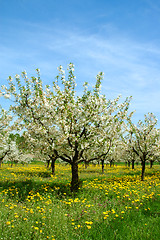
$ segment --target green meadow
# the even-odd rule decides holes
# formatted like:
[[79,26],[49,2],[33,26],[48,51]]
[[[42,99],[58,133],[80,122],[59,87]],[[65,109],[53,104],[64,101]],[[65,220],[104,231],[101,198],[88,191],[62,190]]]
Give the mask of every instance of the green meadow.
[[106,166],[104,174],[101,173],[101,166],[91,164],[86,168],[81,164],[79,168],[80,178],[82,181],[82,185],[76,193],[70,192],[71,170],[69,165],[61,164],[56,164],[56,174],[53,176],[50,171],[41,163],[37,164],[31,164],[27,166],[23,166],[19,164],[11,168],[5,163],[0,170],[0,239],[7,240],[12,239],[25,240],[47,240],[110,240],[114,239],[121,240],[145,240],[159,240],[160,232],[160,165],[156,165],[151,169],[147,165],[144,181],[140,181],[141,167],[137,165],[135,171],[122,165],[112,167]]

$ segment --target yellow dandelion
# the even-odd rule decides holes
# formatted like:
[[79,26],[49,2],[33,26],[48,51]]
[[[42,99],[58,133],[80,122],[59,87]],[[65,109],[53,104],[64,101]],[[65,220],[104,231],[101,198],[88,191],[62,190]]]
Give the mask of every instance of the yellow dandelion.
[[12,222],[8,221],[7,220],[6,225],[10,225],[11,223]]
[[89,225],[86,226],[88,227],[86,228],[91,229],[91,226]]

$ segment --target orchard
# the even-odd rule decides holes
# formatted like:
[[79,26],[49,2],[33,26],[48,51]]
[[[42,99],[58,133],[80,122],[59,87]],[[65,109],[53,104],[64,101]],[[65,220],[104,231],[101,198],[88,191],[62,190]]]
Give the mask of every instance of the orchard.
[[[97,75],[95,86],[90,90],[89,85],[86,81],[83,86],[83,93],[78,96],[76,92],[76,78],[74,74],[74,65],[70,63],[67,69],[67,77],[61,65],[58,69],[59,73],[51,85],[44,86],[40,76],[40,70],[36,68],[37,76],[28,78],[26,71],[22,72],[22,76],[16,75],[15,78],[9,77],[7,85],[1,87],[0,95],[11,101],[9,112],[1,108],[0,127],[1,142],[0,157],[0,163],[6,159],[19,162],[26,158],[25,154],[32,154],[36,159],[47,162],[48,167],[51,161],[52,174],[56,173],[55,164],[57,159],[70,165],[72,177],[71,184],[71,191],[76,192],[81,185],[78,168],[80,163],[84,162],[86,166],[91,162],[96,164],[101,162],[102,166],[102,173],[104,173],[104,163],[111,162],[109,163],[132,161],[132,168],[134,168],[134,162],[140,162],[142,166],[141,180],[144,180],[145,165],[148,160],[152,165],[154,161],[159,161],[159,148],[160,144],[159,139],[159,129],[156,128],[157,118],[151,113],[145,116],[144,122],[140,120],[137,124],[133,123],[132,118],[133,112],[129,113],[129,105],[132,97],[128,97],[124,102],[120,102],[120,96],[113,100],[107,100],[105,96],[101,94],[101,85],[103,78],[103,73],[101,72]],[[13,131],[21,135],[22,142],[17,143],[12,141],[10,136]],[[22,146],[28,146],[23,148]]]

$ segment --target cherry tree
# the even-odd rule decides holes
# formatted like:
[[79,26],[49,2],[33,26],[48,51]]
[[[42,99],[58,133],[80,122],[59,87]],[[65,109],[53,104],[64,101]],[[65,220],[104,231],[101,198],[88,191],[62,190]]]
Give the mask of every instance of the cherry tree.
[[40,134],[40,135],[34,132],[30,129],[29,128],[27,132],[26,130],[23,134],[24,139],[27,146],[29,150],[29,152],[33,154],[35,159],[37,159],[46,163],[47,163],[47,168],[49,168],[49,164],[51,161],[51,167],[53,176],[55,173],[55,162],[57,158],[57,157],[54,152],[54,144],[50,145],[51,144],[47,141],[46,140],[43,135]]
[[13,165],[13,163],[17,163],[21,161],[20,157],[20,153],[18,149],[17,145],[15,141],[9,140],[7,148],[7,153],[4,158],[4,161],[12,163],[11,164],[12,167]]
[[84,90],[81,96],[76,96],[76,86],[73,63],[68,65],[68,75],[66,79],[64,70],[61,65],[58,69],[59,73],[52,85],[52,87],[48,85],[44,87],[40,75],[39,69],[37,69],[37,77],[28,78],[26,72],[22,72],[23,82],[18,74],[15,77],[15,82],[10,76],[8,80],[9,87],[5,86],[2,87],[6,95],[11,98],[14,103],[10,108],[17,116],[17,119],[14,124],[20,131],[24,128],[27,129],[33,141],[39,141],[43,140],[43,144],[46,145],[46,150],[53,154],[54,157],[59,158],[71,165],[72,173],[71,190],[73,191],[78,189],[80,184],[78,172],[78,164],[84,161],[85,155],[89,156],[88,161],[100,159],[107,155],[109,146],[107,142],[108,142],[112,133],[116,132],[119,127],[120,129],[127,114],[130,98],[128,98],[123,103],[119,103],[119,97],[113,100],[106,100],[105,96],[101,94],[101,82],[103,78],[103,73],[101,72],[97,75],[95,85],[92,90],[90,90],[87,82],[84,83]]
[[9,140],[10,142],[9,135],[11,130],[10,125],[11,119],[12,121],[12,116],[10,115],[8,111],[4,110],[0,105],[0,169],[1,167],[2,162],[6,156],[9,152]]
[[146,161],[155,158],[157,158],[159,154],[159,138],[160,134],[158,129],[156,128],[157,120],[155,116],[151,113],[147,113],[149,114],[145,115],[144,122],[140,120],[137,124],[134,124],[131,120],[131,118],[128,118],[128,134],[124,137],[125,141],[128,146],[128,151],[133,153],[137,155],[141,162],[142,168],[141,178],[142,182],[144,180],[145,166]]

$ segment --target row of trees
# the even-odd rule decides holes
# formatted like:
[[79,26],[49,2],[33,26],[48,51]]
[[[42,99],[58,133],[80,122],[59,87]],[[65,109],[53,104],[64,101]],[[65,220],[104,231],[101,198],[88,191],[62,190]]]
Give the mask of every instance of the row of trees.
[[[103,78],[103,73],[101,72],[97,75],[95,86],[90,90],[87,82],[83,84],[84,89],[82,94],[79,96],[76,95],[76,85],[73,64],[69,64],[68,70],[67,80],[62,66],[58,67],[59,73],[52,85],[43,86],[39,69],[37,69],[37,77],[28,78],[26,72],[22,72],[22,80],[20,80],[20,76],[16,75],[14,81],[10,76],[8,79],[8,86],[2,86],[1,95],[12,100],[13,104],[10,107],[9,111],[15,119],[11,125],[11,115],[8,115],[6,111],[2,110],[0,134],[6,139],[11,130],[18,131],[22,133],[30,152],[36,154],[41,159],[51,161],[52,165],[52,172],[54,173],[55,160],[58,158],[71,165],[72,173],[71,190],[76,191],[79,187],[80,182],[78,172],[78,165],[82,162],[101,161],[104,167],[104,161],[109,157],[111,158],[115,153],[121,160],[125,155],[134,162],[136,154],[142,164],[142,180],[144,180],[145,163],[149,158],[153,161],[159,157],[159,131],[156,127],[157,120],[153,114],[149,114],[145,116],[144,122],[140,121],[136,125],[132,121],[133,112],[129,114],[129,105],[132,98],[127,98],[124,102],[120,103],[120,96],[113,100],[107,100],[105,96],[101,94],[101,82]],[[5,117],[9,121],[4,121]]]

